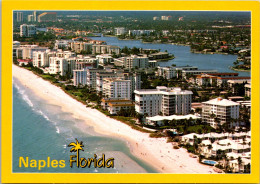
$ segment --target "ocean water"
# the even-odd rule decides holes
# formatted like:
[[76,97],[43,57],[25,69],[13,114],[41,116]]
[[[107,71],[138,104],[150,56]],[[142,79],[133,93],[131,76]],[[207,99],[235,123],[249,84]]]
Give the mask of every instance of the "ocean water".
[[[48,104],[43,100],[33,94],[27,87],[22,85],[18,80],[14,78],[13,83],[13,148],[12,153],[13,159],[12,168],[13,172],[23,173],[23,172],[68,173],[147,173],[145,172],[153,173],[157,171],[153,168],[131,154],[127,142],[122,140],[98,134],[93,129],[93,127],[88,126],[81,120],[73,118],[70,113],[61,112],[61,107],[54,105]],[[96,153],[99,159],[104,152],[106,158],[115,157],[115,168],[95,168],[92,163],[92,167],[78,168],[75,163],[71,169],[69,161],[70,155],[76,155],[76,152],[71,153],[68,144],[71,142],[75,142],[75,138],[83,142],[84,150],[80,152],[80,157],[93,158]],[[50,160],[65,160],[66,167],[62,168],[58,167],[55,168],[47,166],[39,170],[38,167],[24,167],[24,165],[19,166],[19,157],[28,158],[29,162],[33,159],[38,160],[45,160],[47,163],[47,157],[50,157]]]

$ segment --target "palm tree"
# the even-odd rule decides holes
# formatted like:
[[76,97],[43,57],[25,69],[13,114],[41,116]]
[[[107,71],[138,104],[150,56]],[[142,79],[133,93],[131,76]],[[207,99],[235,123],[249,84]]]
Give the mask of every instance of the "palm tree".
[[70,151],[71,152],[77,152],[77,167],[79,167],[79,150],[80,150],[84,151],[82,147],[84,147],[83,143],[81,140],[80,144],[76,138],[76,144],[75,142],[71,142],[68,146],[68,147],[73,146]]
[[239,157],[237,158],[239,170],[240,173],[240,168],[242,164],[242,160],[241,157]]

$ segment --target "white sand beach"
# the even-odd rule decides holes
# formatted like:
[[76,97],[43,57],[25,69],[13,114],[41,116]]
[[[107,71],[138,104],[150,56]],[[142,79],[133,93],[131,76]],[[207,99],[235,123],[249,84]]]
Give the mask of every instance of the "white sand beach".
[[112,136],[127,141],[131,151],[134,155],[151,165],[161,173],[203,173],[207,174],[212,173],[216,173],[213,169],[213,167],[200,164],[196,158],[191,158],[185,149],[182,148],[178,149],[173,149],[172,143],[166,143],[166,138],[150,138],[148,133],[143,133],[133,129],[127,125],[107,116],[95,109],[86,108],[86,106],[67,95],[63,90],[56,86],[55,86],[30,72],[17,66],[13,65],[13,76],[17,79],[24,85],[33,91],[38,96],[50,104],[54,104],[62,107],[62,111],[72,113],[76,118],[85,120],[86,124],[94,127],[95,131],[101,134]]

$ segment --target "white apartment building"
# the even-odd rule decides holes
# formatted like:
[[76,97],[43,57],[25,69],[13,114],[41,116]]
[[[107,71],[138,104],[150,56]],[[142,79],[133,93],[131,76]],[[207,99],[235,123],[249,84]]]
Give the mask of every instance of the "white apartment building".
[[191,71],[191,72],[193,71],[197,71],[198,69],[198,67],[194,66],[181,66],[175,67],[171,66],[165,67],[160,67],[159,65],[158,70],[158,76],[161,76],[167,79],[170,79],[176,77],[178,78],[182,76],[182,72],[185,71]]
[[129,80],[124,80],[120,78],[106,78],[104,79],[103,80],[103,95],[107,98],[120,98],[131,99],[131,92],[130,94],[131,88],[131,81]]
[[87,84],[87,71],[83,69],[84,70],[73,70],[73,85],[76,86],[81,85],[83,86]]
[[[225,123],[230,123],[231,118],[234,119],[238,119],[239,117],[239,103],[231,101],[226,99],[223,99],[220,97],[213,99],[206,102],[202,102],[202,121],[205,122],[209,123],[212,127],[216,128],[219,125],[221,125]],[[231,126],[238,126],[239,124],[239,122],[231,122],[233,123],[229,125]],[[215,121],[217,117],[219,121]]]
[[156,30],[129,30],[129,33],[128,34],[133,36],[137,36],[148,35],[148,37],[151,33],[155,31]]
[[98,69],[90,69],[88,68],[86,69],[87,73],[87,86],[92,87],[90,88],[96,89],[97,80],[96,75],[97,77],[97,73],[102,72],[104,72],[104,70]]
[[37,45],[19,45],[21,46],[14,48],[13,46],[13,52],[14,56],[18,57],[16,58],[29,59],[33,59],[33,52],[38,51],[44,51],[48,50],[48,47],[40,47]]
[[111,45],[92,45],[92,54],[116,54],[116,55],[120,54],[120,47]]
[[54,48],[57,49],[68,49],[69,45],[69,40],[55,40],[55,44]]
[[99,92],[103,92],[103,79],[110,78],[116,78],[118,77],[116,73],[112,72],[103,72],[105,71],[96,73],[96,91]]
[[71,57],[76,57],[76,53],[75,52],[67,51],[62,51],[60,48],[56,54],[57,57],[63,58],[67,59]]
[[114,62],[113,61],[113,57],[109,54],[103,54],[101,55],[97,55],[96,57],[98,61],[98,63],[103,65],[106,64]]
[[34,35],[36,35],[36,29],[35,25],[31,25],[24,24],[20,25],[20,36],[23,37],[30,37]]
[[138,113],[143,114],[147,114],[149,117],[158,115],[162,113],[164,117],[165,116],[168,116],[176,114],[180,114],[185,115],[189,113],[191,109],[192,94],[194,94],[190,91],[185,90],[181,90],[180,88],[168,88],[164,86],[157,86],[157,88],[155,89],[144,89],[136,90],[134,91],[135,95],[135,109]]
[[170,79],[174,78],[175,76],[176,78],[176,68],[174,67],[160,67],[159,65],[158,70],[158,76],[161,76],[169,80]]
[[133,90],[140,89],[141,89],[141,75],[139,73],[125,72],[121,74],[118,75],[121,76],[126,80],[131,80],[131,94],[135,91]]
[[48,56],[47,58],[47,53],[45,52],[40,51],[37,51],[33,52],[33,66],[36,67],[42,67],[47,66],[49,65]]
[[49,73],[52,74],[60,74],[62,76],[66,75],[66,74],[68,71],[68,63],[66,59],[57,57],[50,57],[49,60]]
[[124,27],[118,27],[114,29],[115,31],[115,35],[118,35],[116,36],[121,35],[125,34],[126,31]]
[[149,66],[149,61],[148,57],[143,56],[131,55],[130,57],[126,57],[122,58],[123,64],[124,67],[129,69],[134,68],[148,68]]
[[69,44],[72,51],[76,51],[74,52],[79,53],[82,51],[85,51],[89,53],[89,55],[92,51],[92,48],[93,44],[84,42],[70,42]]

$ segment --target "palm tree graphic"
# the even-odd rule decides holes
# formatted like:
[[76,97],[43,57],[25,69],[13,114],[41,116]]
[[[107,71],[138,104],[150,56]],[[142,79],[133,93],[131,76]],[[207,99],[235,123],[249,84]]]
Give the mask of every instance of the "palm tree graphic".
[[70,150],[70,152],[77,152],[77,167],[79,167],[79,150],[80,150],[84,151],[82,147],[84,147],[83,143],[81,140],[80,144],[76,138],[76,144],[75,142],[71,142],[68,146],[69,147],[73,146]]

